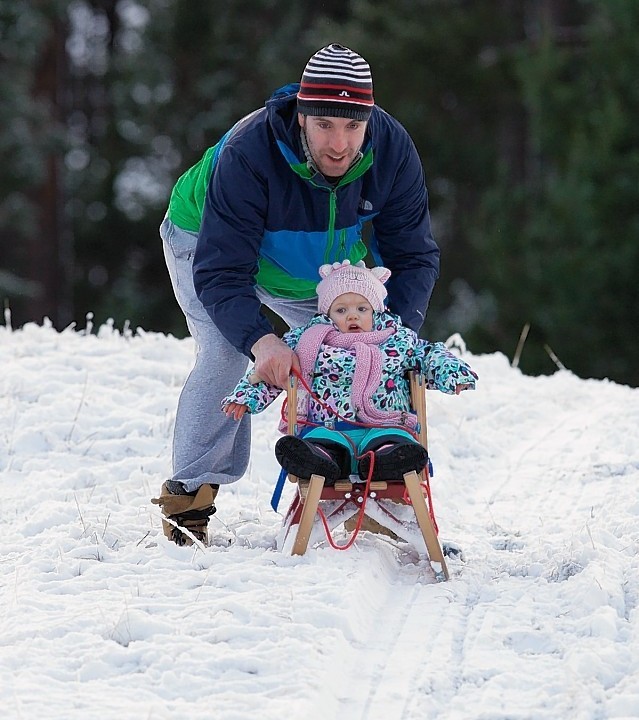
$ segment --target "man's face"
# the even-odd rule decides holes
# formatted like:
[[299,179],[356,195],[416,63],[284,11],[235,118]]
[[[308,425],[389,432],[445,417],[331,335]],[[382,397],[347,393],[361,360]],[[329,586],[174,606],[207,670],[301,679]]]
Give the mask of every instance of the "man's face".
[[298,120],[301,127],[305,129],[308,146],[313,159],[319,170],[325,177],[336,178],[344,175],[359,151],[363,143],[367,122],[337,117],[307,116],[298,113]]
[[359,333],[372,331],[373,325],[373,309],[369,301],[364,297],[356,293],[347,292],[337,297],[330,306],[328,315],[341,333]]

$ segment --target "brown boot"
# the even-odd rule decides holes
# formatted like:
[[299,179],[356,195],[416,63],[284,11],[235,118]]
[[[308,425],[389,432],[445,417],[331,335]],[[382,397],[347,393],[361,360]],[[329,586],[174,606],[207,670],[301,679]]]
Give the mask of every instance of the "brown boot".
[[169,491],[165,482],[159,498],[152,498],[152,503],[160,505],[164,516],[162,522],[164,534],[179,546],[194,544],[192,538],[181,530],[185,529],[203,544],[207,543],[207,528],[209,517],[217,511],[214,503],[219,487],[218,485],[204,484],[193,494],[174,494]]

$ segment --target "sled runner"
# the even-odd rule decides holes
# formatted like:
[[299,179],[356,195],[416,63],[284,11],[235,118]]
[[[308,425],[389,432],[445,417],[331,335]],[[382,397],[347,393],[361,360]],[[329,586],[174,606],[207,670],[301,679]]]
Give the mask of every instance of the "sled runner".
[[[292,555],[304,555],[313,535],[319,540],[323,529],[330,544],[341,549],[349,548],[361,528],[420,545],[423,541],[432,568],[438,581],[448,580],[449,576],[443,552],[437,536],[437,528],[430,495],[430,461],[420,475],[413,471],[398,477],[396,481],[364,481],[352,475],[348,480],[336,481],[334,485],[325,485],[325,477],[312,474],[309,480],[303,480],[289,474],[288,479],[296,484],[296,493],[284,518],[280,546],[290,547]],[[418,419],[419,442],[427,449],[426,402],[425,396],[426,382],[424,375],[412,370],[409,374],[411,402]],[[297,378],[291,375],[287,395],[288,435],[300,434],[297,417]],[[350,543],[340,547],[333,543],[331,531],[342,523],[353,532]]]

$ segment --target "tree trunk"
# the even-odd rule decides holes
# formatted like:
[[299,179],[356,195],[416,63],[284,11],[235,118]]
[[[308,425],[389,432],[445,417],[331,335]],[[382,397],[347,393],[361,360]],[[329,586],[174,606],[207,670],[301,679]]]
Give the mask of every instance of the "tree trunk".
[[18,324],[27,321],[41,322],[45,315],[49,315],[55,326],[61,329],[71,321],[73,314],[72,292],[73,272],[73,248],[71,227],[66,216],[63,174],[63,152],[61,140],[64,136],[66,113],[64,92],[67,63],[65,46],[66,28],[64,23],[56,19],[51,22],[51,33],[43,48],[34,72],[33,96],[36,102],[45,106],[48,111],[48,123],[41,128],[36,141],[43,153],[42,164],[43,170],[41,183],[34,187],[30,195],[36,207],[36,232],[26,239],[27,253],[25,273],[27,279],[38,283],[41,291],[26,301],[24,307],[24,318],[16,318]]

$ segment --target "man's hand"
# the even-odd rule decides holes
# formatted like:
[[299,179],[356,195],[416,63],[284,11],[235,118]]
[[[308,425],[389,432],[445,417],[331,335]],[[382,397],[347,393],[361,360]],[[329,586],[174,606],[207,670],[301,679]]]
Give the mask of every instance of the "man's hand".
[[255,358],[255,366],[250,382],[261,380],[269,384],[283,389],[287,387],[288,379],[293,369],[300,371],[299,360],[295,354],[283,341],[273,334],[268,334],[259,339],[253,346],[251,350]]

